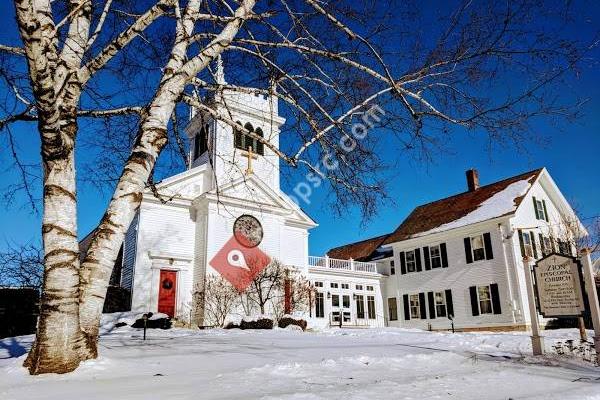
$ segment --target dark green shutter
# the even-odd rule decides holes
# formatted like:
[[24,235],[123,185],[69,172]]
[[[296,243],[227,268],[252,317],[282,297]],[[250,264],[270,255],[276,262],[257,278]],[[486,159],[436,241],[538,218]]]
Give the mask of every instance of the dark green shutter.
[[474,316],[478,316],[479,314],[479,307],[478,303],[477,290],[476,286],[471,286],[469,289],[470,294],[470,298],[472,311],[472,315]]
[[532,197],[533,201],[534,209],[536,219],[540,219],[539,216],[539,211],[537,205],[537,201],[535,196]]
[[534,258],[537,259],[538,257],[537,247],[536,245],[535,234],[532,232],[530,232],[531,244],[533,251]]
[[429,248],[430,247],[427,246],[423,247],[423,254],[425,266],[425,270],[429,270],[431,269],[430,254]]
[[546,222],[549,222],[549,218],[548,214],[545,200],[542,200],[543,207],[544,211],[545,217]]
[[471,242],[470,237],[466,237],[468,238],[464,238],[464,243],[466,259],[466,263],[468,264],[473,262],[471,247]]
[[427,310],[425,301],[425,293],[419,293],[419,298],[420,314],[420,318],[423,319],[427,319]]
[[420,252],[420,248],[418,248],[414,250],[416,263],[416,271],[418,272],[422,271],[421,258]]
[[404,318],[406,320],[410,320],[410,311],[409,298],[407,294],[404,294],[403,297]]
[[406,274],[406,263],[405,252],[400,252],[401,273],[402,274]]
[[526,256],[525,249],[524,245],[523,236],[522,230],[518,230],[518,234],[520,246],[522,258]]
[[436,318],[436,311],[435,304],[434,293],[432,292],[428,292],[428,298],[429,314],[429,318],[434,319]]
[[486,259],[488,260],[493,259],[493,251],[491,239],[491,234],[489,233],[484,233],[483,237],[484,239],[484,244],[486,255]]
[[442,260],[442,266],[443,268],[447,268],[448,266],[448,261],[446,245],[445,243],[441,243],[440,245],[440,249]]
[[538,236],[540,243],[540,248],[542,251],[542,256],[544,256],[548,251],[548,249],[545,249],[545,244],[542,233],[539,233]]
[[450,316],[454,317],[453,302],[452,298],[452,294],[451,289],[446,289],[448,290],[445,290],[446,303],[447,311],[447,316],[450,317]]
[[491,295],[492,304],[493,308],[493,313],[496,314],[500,314],[502,313],[501,308],[501,304],[499,294],[498,285],[494,283],[490,285]]

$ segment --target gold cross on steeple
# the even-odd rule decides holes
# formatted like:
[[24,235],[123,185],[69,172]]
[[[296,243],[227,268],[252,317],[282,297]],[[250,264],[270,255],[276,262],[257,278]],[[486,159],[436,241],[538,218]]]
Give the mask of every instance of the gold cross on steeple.
[[248,146],[247,153],[247,160],[248,158],[247,164],[247,168],[245,172],[245,174],[249,176],[250,175],[253,173],[252,166],[252,160],[253,156],[252,151],[252,146]]

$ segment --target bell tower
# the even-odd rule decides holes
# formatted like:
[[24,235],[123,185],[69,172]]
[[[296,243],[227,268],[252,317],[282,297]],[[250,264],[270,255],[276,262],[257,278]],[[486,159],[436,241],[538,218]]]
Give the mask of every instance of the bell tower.
[[[279,190],[279,158],[270,147],[278,148],[280,127],[286,120],[278,115],[277,95],[267,95],[262,91],[254,88],[231,86],[226,83],[222,61],[219,56],[216,62],[215,83],[221,88],[205,102],[223,118],[216,118],[208,112],[191,107],[190,114],[191,121],[185,129],[190,141],[189,164],[191,169],[207,164],[212,170],[217,185],[222,186],[243,176],[254,175],[275,190]],[[259,137],[263,137],[269,144],[268,146],[240,130],[231,126],[230,121],[236,122]]]

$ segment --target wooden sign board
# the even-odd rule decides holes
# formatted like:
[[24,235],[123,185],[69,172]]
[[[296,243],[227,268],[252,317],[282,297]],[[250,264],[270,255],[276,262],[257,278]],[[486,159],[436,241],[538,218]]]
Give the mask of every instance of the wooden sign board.
[[575,258],[563,255],[555,254],[551,254],[538,261],[535,266],[534,271],[539,308],[540,314],[546,318],[567,317],[572,317],[581,316],[585,310],[585,306],[582,285],[583,282],[580,263]]

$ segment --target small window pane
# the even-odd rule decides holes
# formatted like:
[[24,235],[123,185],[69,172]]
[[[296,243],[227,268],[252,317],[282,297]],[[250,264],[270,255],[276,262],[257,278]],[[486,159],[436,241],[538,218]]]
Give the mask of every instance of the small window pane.
[[343,307],[345,308],[349,308],[350,306],[350,296],[348,295],[343,295],[342,297],[343,303]]
[[481,286],[477,287],[478,291],[480,310],[480,314],[492,314],[492,305],[489,286]]
[[410,306],[411,318],[415,319],[419,319],[421,317],[420,314],[419,298],[418,294],[416,295],[410,295]]
[[410,272],[415,272],[416,270],[416,263],[415,252],[416,251],[413,250],[405,252],[407,271]]
[[436,317],[445,317],[446,315],[446,306],[445,293],[443,292],[435,292],[434,296],[435,298]]
[[440,247],[439,245],[435,245],[430,247],[430,254],[431,264],[432,268],[438,268],[442,266],[441,255]]
[[481,235],[474,237],[471,238],[471,245],[473,253],[473,257],[474,261],[484,260],[485,258],[485,254],[483,237],[484,236]]
[[332,295],[332,299],[331,297],[332,302],[332,306],[335,307],[339,307],[340,304],[339,299],[339,295]]
[[397,304],[396,298],[388,298],[388,306],[389,320],[391,321],[395,321],[398,319]]

